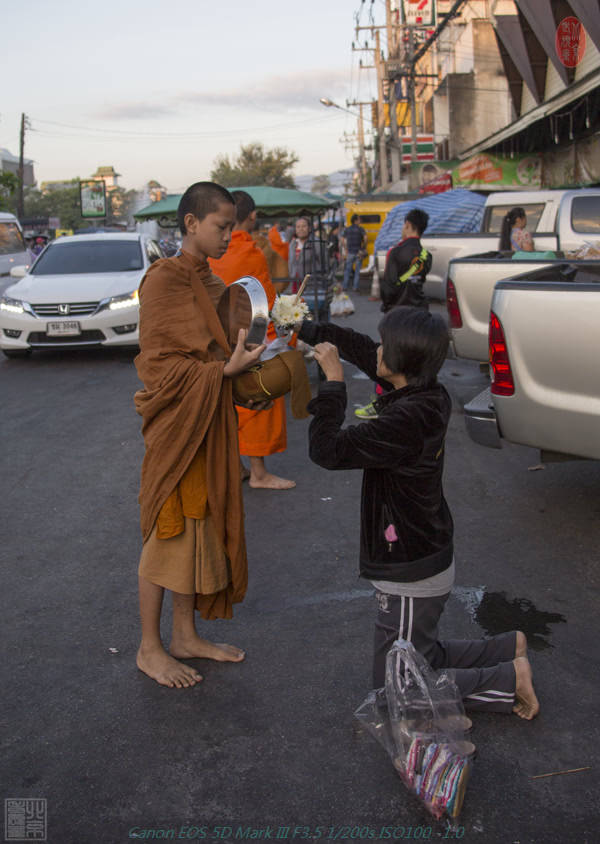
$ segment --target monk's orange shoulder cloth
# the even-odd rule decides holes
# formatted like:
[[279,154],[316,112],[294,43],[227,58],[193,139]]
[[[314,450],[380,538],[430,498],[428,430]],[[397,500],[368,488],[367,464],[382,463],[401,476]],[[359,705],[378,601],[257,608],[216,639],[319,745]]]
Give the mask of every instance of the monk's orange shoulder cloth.
[[[231,350],[216,311],[216,305],[226,287],[212,272],[207,263],[183,251],[176,257],[157,261],[149,268],[140,287],[140,353],[134,361],[144,387],[134,395],[136,409],[143,419],[142,430],[145,446],[140,495],[141,525],[144,541],[149,537],[162,505],[181,479],[202,443],[206,442],[206,475],[208,504],[213,522],[230,561],[231,582],[226,601],[217,599],[212,617],[231,617],[230,602],[242,601],[247,587],[247,569],[237,435],[237,419],[232,399],[231,380],[223,376],[225,361]],[[219,612],[216,605],[229,605],[225,612]]]

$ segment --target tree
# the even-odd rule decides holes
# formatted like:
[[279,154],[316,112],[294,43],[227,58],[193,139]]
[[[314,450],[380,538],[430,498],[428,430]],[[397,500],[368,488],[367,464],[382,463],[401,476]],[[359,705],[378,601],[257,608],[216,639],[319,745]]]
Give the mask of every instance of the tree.
[[[103,225],[104,221],[91,218],[82,218],[81,213],[79,180],[75,179],[64,186],[51,188],[43,192],[37,189],[29,188],[25,190],[25,217],[59,217],[61,228],[71,229],[86,228],[95,224]],[[106,225],[129,222],[136,199],[136,191],[119,187],[107,192],[107,214]]]
[[79,181],[75,179],[70,182],[69,186],[51,189],[43,193],[35,188],[26,188],[24,197],[25,217],[59,217],[61,228],[71,229],[75,230],[90,225],[90,221],[81,217]]
[[131,189],[127,190],[117,186],[115,189],[107,192],[107,199],[109,220],[107,221],[110,225],[111,222],[128,223],[132,220],[133,209],[137,200],[137,191]]
[[317,176],[313,179],[311,187],[311,191],[316,194],[324,194],[328,191],[331,186],[331,183],[328,175],[322,174]]
[[294,188],[295,184],[290,171],[299,160],[295,153],[284,148],[276,147],[270,150],[266,150],[263,144],[255,142],[242,146],[239,155],[230,161],[228,155],[221,155],[216,158],[210,175],[212,180],[226,187],[235,187],[247,185],[257,186],[262,185],[285,188]]
[[15,207],[15,202],[14,198],[18,188],[19,182],[17,177],[12,173],[8,171],[2,171],[0,174],[0,210],[9,211],[14,213]]

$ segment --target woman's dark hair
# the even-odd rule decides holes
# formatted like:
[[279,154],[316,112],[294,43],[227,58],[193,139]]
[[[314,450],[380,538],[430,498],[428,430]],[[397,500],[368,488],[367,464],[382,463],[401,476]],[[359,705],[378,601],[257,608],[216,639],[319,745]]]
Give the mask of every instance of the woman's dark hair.
[[427,386],[435,382],[438,373],[446,357],[449,343],[449,337],[446,323],[440,315],[431,313],[421,308],[400,306],[392,309],[383,318],[378,327],[382,342],[382,354],[383,362],[392,373],[404,375],[409,385],[418,386]]
[[236,205],[232,195],[222,186],[212,182],[197,182],[187,188],[180,200],[177,211],[178,224],[182,235],[187,234],[185,219],[186,214],[191,213],[200,221],[210,213],[216,212],[221,204],[226,203]]
[[499,245],[499,251],[512,251],[511,236],[511,231],[515,224],[517,219],[527,216],[523,207],[514,207],[506,213],[502,221]]

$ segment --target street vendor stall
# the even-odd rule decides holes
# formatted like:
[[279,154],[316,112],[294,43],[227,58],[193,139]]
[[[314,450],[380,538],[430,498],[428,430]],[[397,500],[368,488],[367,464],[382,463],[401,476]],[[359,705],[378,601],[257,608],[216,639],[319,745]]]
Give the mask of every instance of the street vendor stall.
[[[266,186],[240,186],[229,190],[244,190],[251,196],[256,205],[259,218],[276,218],[288,216],[317,216],[338,205],[338,201],[331,201],[319,196],[294,189],[288,189]],[[145,207],[134,214],[135,219],[141,222],[149,220],[156,220],[161,228],[172,228],[177,225],[176,214],[181,195],[176,194]]]

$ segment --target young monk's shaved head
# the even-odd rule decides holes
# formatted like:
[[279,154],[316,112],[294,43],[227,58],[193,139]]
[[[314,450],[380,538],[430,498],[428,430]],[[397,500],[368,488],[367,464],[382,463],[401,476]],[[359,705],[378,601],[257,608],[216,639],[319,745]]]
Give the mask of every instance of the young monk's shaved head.
[[232,196],[234,200],[236,208],[236,222],[239,224],[244,222],[256,208],[256,204],[250,194],[242,190],[237,190],[232,192]]
[[236,204],[230,192],[216,183],[210,182],[197,182],[187,188],[180,201],[177,212],[177,218],[180,230],[183,235],[187,234],[185,219],[186,214],[193,214],[198,220],[202,220],[210,213],[216,212],[222,203]]

